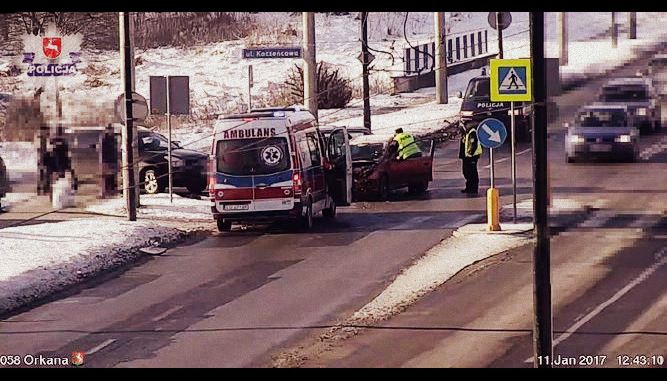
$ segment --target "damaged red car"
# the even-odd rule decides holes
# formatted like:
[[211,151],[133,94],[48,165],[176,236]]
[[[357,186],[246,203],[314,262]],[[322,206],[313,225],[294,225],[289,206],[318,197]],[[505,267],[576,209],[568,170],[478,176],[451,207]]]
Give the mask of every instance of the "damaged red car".
[[391,144],[392,137],[380,135],[366,135],[353,138],[350,143],[353,171],[353,179],[352,194],[354,200],[370,198],[386,201],[391,191],[407,187],[409,192],[413,194],[420,194],[426,192],[430,183],[433,179],[432,171],[433,165],[434,141],[430,139],[416,139],[423,156],[398,161],[395,149]]

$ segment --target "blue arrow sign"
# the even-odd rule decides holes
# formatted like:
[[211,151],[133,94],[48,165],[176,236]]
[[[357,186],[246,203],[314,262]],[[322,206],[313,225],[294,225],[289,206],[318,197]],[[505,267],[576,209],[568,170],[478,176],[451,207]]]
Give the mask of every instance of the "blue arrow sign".
[[496,148],[502,145],[507,137],[507,131],[504,124],[500,120],[493,118],[486,118],[477,126],[477,133],[479,141],[485,148]]

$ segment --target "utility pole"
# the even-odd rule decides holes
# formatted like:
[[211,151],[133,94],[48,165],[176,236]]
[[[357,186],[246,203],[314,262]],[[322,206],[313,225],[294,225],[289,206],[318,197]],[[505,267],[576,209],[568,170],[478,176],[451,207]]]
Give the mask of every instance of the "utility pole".
[[568,37],[567,16],[567,12],[559,12],[558,16],[558,20],[560,28],[560,66],[567,66],[569,58],[568,55]]
[[636,12],[629,12],[629,39],[636,39],[637,37],[636,32],[637,28],[636,21]]
[[534,289],[534,367],[551,367],[551,361],[553,352],[552,337],[552,314],[550,272],[550,236],[548,222],[548,208],[547,127],[546,94],[547,86],[544,41],[544,12],[530,12],[530,37],[534,112],[533,123],[533,149],[534,217],[536,242],[533,253]]
[[128,213],[128,221],[136,221],[137,192],[135,187],[134,154],[133,144],[136,139],[135,129],[133,125],[132,104],[132,74],[130,23],[130,18],[128,12],[119,12],[120,52],[121,50],[121,78],[124,84],[125,98],[125,110],[126,118],[122,136],[123,142],[122,158],[123,176],[123,193],[125,200]]
[[[132,132],[133,140],[132,144],[133,150],[133,158],[137,158],[135,163],[133,161],[134,183],[136,187],[135,193],[136,203],[136,207],[141,207],[140,198],[139,183],[144,180],[139,178],[138,162],[139,155],[137,125],[133,123],[132,126]],[[136,92],[136,80],[134,39],[135,33],[135,13],[129,12],[129,39],[130,43],[129,58],[131,66],[131,86],[132,92]]]
[[436,44],[435,56],[436,76],[435,74],[436,84],[436,104],[448,104],[447,75],[447,67],[445,47],[445,16],[444,12],[435,12],[434,16],[435,18],[435,46]]
[[498,51],[499,51],[498,55],[498,59],[503,59],[503,50],[502,37],[501,16],[501,12],[496,12],[496,28],[498,32]]
[[612,18],[611,33],[612,47],[615,48],[618,46],[618,33],[616,21],[616,14],[615,12],[611,12]]
[[303,40],[304,62],[304,105],[314,116],[318,121],[318,105],[316,67],[315,22],[313,12],[302,12],[303,22]]
[[370,130],[371,128],[370,94],[369,85],[369,75],[368,68],[369,62],[368,39],[368,30],[367,26],[368,18],[368,12],[361,12],[361,29],[362,51],[362,72],[363,78],[362,82],[363,86],[363,113],[364,127]]

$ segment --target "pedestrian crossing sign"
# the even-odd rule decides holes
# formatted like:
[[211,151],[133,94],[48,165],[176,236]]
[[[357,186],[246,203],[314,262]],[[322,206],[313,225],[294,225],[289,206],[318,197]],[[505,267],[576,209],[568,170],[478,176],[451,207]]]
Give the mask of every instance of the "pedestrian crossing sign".
[[530,59],[490,59],[490,93],[492,102],[521,101],[532,101],[531,71]]

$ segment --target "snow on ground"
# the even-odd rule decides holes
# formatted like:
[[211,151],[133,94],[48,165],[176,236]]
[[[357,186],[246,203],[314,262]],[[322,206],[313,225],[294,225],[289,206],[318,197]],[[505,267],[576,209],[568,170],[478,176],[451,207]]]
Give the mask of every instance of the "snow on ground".
[[104,269],[108,269],[135,258],[137,249],[183,238],[186,232],[175,228],[157,225],[151,221],[143,221],[131,222],[113,219],[80,219],[78,220],[13,227],[0,230],[0,257],[3,263],[0,267],[0,313],[10,310],[26,303],[62,289]]
[[0,156],[5,164],[11,179],[13,172],[18,171],[24,172],[35,171],[37,167],[37,150],[33,142],[0,142]]
[[10,192],[5,195],[5,197],[0,198],[0,205],[2,211],[9,211],[12,206],[26,201],[35,196],[35,193],[16,193]]
[[[141,207],[137,209],[137,215],[138,219],[162,220],[177,220],[198,221],[213,222],[210,206],[209,199],[201,200],[187,198],[174,194],[173,197],[173,203],[170,203],[169,194],[165,193],[151,195],[141,195],[140,199]],[[127,215],[125,204],[123,198],[114,198],[90,205],[86,209],[87,211],[100,214],[123,217]]]
[[405,269],[384,291],[369,303],[356,312],[344,323],[350,325],[371,323],[386,319],[390,317],[416,301],[422,296],[441,285],[461,270],[474,263],[489,257],[531,242],[529,233],[532,229],[532,224],[503,224],[503,231],[497,232],[486,232],[486,224],[470,224],[456,230],[452,236],[429,250],[411,266]]

